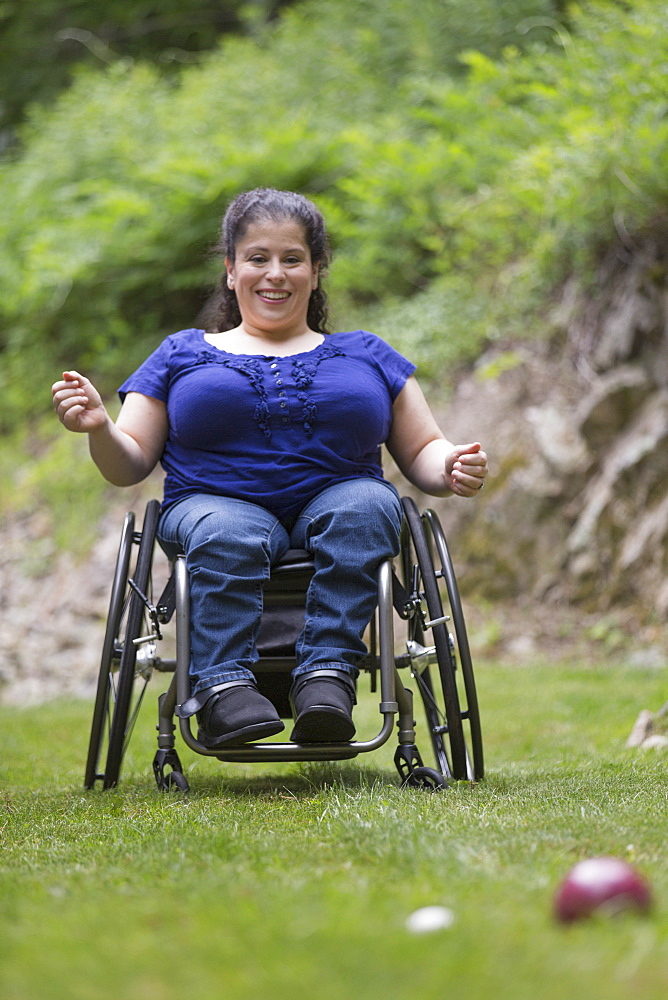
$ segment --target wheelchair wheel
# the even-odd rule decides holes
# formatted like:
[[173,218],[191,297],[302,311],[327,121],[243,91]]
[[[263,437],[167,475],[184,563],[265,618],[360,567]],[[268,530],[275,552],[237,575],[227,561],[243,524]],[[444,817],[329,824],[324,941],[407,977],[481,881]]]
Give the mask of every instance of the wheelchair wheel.
[[[147,506],[141,533],[134,532],[134,514],[128,514],[124,521],[112,588],[109,613],[104,639],[85,775],[85,787],[92,788],[99,779],[105,789],[117,784],[123,757],[142,702],[151,671],[143,668],[145,658],[142,654],[142,647],[136,640],[153,634],[153,623],[149,618],[146,596],[150,604],[150,576],[160,505],[154,499]],[[136,567],[132,579],[129,574],[133,547],[136,543],[138,547]],[[105,760],[104,771],[99,771],[100,763]]]
[[467,746],[468,777],[473,780],[481,780],[484,776],[484,757],[479,708],[468,636],[457,582],[444,533],[438,517],[432,509],[424,510],[423,518],[428,525],[438,557],[441,578],[445,581],[447,596],[453,624],[453,631],[450,636],[454,665],[460,667],[457,675],[460,691],[460,706],[463,706],[461,714],[465,729]]
[[439,792],[448,788],[448,784],[444,776],[438,771],[429,767],[422,766],[415,768],[405,780],[404,786],[431,792]]
[[118,666],[118,647],[121,624],[126,608],[126,592],[134,534],[135,516],[133,512],[128,512],[123,523],[111,593],[100,666],[85,772],[84,786],[92,789],[98,776],[98,767],[105,740],[105,729],[109,722],[110,684],[112,676],[112,665]]
[[[403,498],[405,522],[402,550],[404,585],[419,604],[408,620],[407,644],[412,673],[419,691],[438,771],[446,778],[474,781],[483,777],[484,769],[480,723],[468,641],[455,577],[440,523],[434,511],[426,511],[421,517],[412,499]],[[432,552],[436,548],[441,569],[435,570]],[[431,631],[429,639],[425,639],[425,631]]]

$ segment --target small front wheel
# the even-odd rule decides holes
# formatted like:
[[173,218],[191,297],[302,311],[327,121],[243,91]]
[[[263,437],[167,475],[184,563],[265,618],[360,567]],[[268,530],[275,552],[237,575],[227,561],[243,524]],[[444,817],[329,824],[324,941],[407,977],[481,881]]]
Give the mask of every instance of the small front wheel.
[[425,766],[421,766],[412,770],[404,782],[402,787],[410,787],[432,792],[438,792],[448,788],[449,786],[444,776],[438,771],[432,768]]
[[184,792],[188,792],[190,788],[189,784],[182,772],[176,771],[171,771],[165,776],[163,789],[167,791],[174,789]]

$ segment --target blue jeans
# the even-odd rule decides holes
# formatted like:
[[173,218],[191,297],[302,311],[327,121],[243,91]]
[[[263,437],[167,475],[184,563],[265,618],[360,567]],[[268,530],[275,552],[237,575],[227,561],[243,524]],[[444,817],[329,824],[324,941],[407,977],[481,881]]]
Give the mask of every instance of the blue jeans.
[[377,602],[377,572],[381,562],[398,554],[402,512],[398,495],[391,483],[363,478],[332,485],[306,504],[290,532],[274,515],[258,505],[231,498],[200,493],[170,506],[161,517],[158,536],[169,557],[184,551],[189,574],[191,609],[191,695],[228,681],[253,677],[252,669],[258,658],[256,647],[263,602],[263,586],[272,566],[291,548],[303,548],[312,553],[315,569],[307,594],[305,624],[296,644],[296,666],[292,676],[323,668],[343,669],[356,676],[358,664],[367,651],[362,637]]

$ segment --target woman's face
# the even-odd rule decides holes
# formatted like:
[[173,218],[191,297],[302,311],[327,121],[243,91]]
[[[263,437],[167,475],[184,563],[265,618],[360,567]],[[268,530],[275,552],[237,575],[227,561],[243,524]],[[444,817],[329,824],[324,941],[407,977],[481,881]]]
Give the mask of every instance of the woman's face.
[[318,265],[313,264],[302,224],[290,219],[253,222],[236,245],[234,262],[226,261],[228,284],[235,290],[243,324],[249,330],[281,333],[287,336],[303,334],[307,329],[307,312],[311,293],[318,285]]

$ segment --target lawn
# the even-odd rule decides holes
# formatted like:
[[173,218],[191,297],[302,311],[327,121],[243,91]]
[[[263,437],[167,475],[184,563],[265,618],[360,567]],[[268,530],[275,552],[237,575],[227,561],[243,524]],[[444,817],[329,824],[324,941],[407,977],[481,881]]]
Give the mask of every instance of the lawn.
[[[484,782],[435,794],[398,788],[390,747],[343,765],[230,765],[182,752],[192,789],[189,795],[157,793],[150,770],[153,748],[153,699],[134,739],[118,790],[85,792],[81,783],[91,706],[79,702],[21,710],[1,708],[2,883],[0,909],[0,995],[6,1000],[165,1000],[195,996],[227,999],[400,1000],[451,997],[486,1000],[663,998],[668,983],[667,758],[663,752],[628,750],[623,745],[640,708],[659,708],[667,698],[665,671],[623,663],[476,664],[488,771]],[[657,901],[652,915],[590,920],[564,929],[550,913],[554,889],[576,859],[609,853],[633,861],[651,881]],[[411,935],[404,924],[411,911],[435,903],[453,911],[453,926],[430,934]],[[363,728],[375,726],[375,704],[365,695],[357,712]]]

